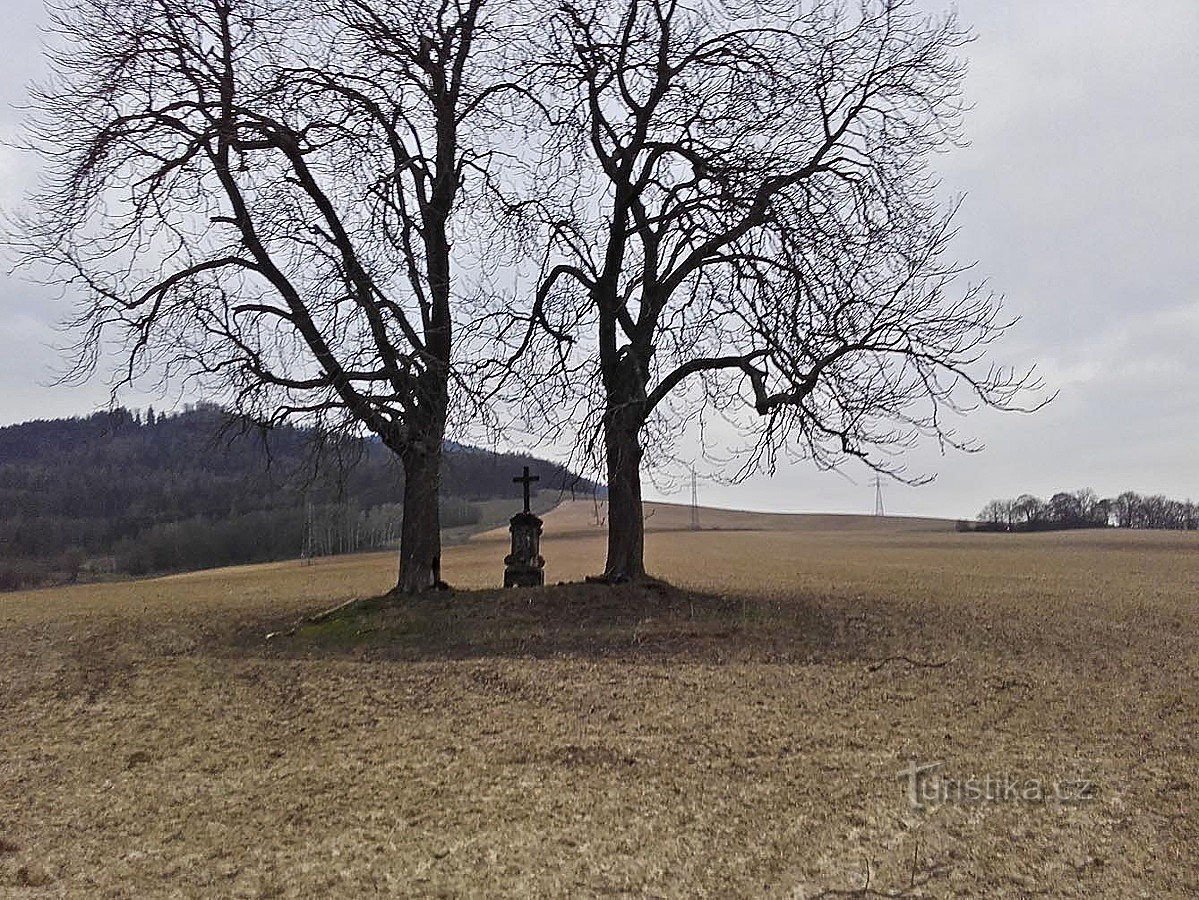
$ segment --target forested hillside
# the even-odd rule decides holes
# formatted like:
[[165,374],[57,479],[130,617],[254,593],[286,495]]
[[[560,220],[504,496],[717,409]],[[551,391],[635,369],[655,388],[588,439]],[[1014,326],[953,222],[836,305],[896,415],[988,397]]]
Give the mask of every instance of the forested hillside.
[[[387,449],[367,440],[321,440],[312,432],[288,426],[262,431],[229,419],[219,408],[203,405],[170,416],[120,409],[83,418],[30,422],[0,429],[0,590],[116,574],[138,575],[229,564],[352,551],[390,545],[398,536],[403,474]],[[502,455],[456,445],[447,447],[441,499],[444,528],[477,522],[480,501],[507,497],[518,503],[521,489],[510,480],[527,463],[541,476],[541,491],[588,493],[595,488],[558,465],[531,458]]]

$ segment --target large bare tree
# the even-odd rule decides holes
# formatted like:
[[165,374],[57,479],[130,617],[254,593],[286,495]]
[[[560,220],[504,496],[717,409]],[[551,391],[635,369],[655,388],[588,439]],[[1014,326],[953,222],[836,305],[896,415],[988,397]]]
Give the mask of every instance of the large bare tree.
[[114,343],[123,347],[125,380],[150,370],[163,377],[199,379],[205,390],[266,421],[292,417],[369,431],[400,457],[405,478],[399,585],[404,592],[422,591],[438,582],[440,551],[438,500],[442,446],[449,416],[466,408],[470,394],[455,358],[476,355],[455,333],[474,316],[478,292],[456,283],[458,262],[484,230],[486,197],[495,185],[493,138],[502,131],[504,94],[512,87],[504,62],[505,35],[484,0],[333,0],[295,3],[267,0],[71,0],[56,14],[52,79],[37,94],[36,144],[47,159],[48,179],[25,226],[29,255],[47,263],[81,293],[79,371],[87,374]]
[[660,453],[692,421],[714,411],[750,433],[744,473],[789,449],[826,467],[852,457],[902,477],[894,452],[924,434],[965,449],[944,415],[980,403],[1009,409],[1029,383],[1028,376],[988,366],[983,354],[1006,327],[997,298],[963,280],[964,269],[946,259],[956,204],[941,200],[928,157],[957,139],[962,68],[956,54],[968,38],[952,15],[927,19],[905,0],[740,3],[727,0],[562,0],[549,22],[542,64],[545,104],[557,126],[546,160],[557,171],[558,198],[537,206],[550,234],[544,281],[522,342],[535,330],[569,340],[575,366],[590,366],[592,424],[601,435],[609,501],[606,577],[619,580],[645,577],[641,476],[647,446]]

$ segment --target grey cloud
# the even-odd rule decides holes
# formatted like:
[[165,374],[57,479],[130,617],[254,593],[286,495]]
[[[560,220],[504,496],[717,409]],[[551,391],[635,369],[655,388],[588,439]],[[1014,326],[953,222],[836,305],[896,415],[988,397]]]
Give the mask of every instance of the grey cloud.
[[[936,483],[919,489],[887,486],[888,508],[895,512],[971,516],[990,497],[1092,485],[1102,493],[1131,488],[1199,497],[1193,449],[1199,437],[1199,392],[1194,375],[1199,323],[1199,145],[1199,106],[1193,95],[1199,80],[1199,2],[1163,0],[1139,4],[1090,0],[960,0],[960,14],[980,35],[969,52],[968,98],[975,106],[966,123],[972,146],[940,160],[947,192],[967,192],[958,249],[1007,296],[1009,311],[1023,318],[1000,352],[1009,361],[1038,360],[1045,378],[1062,392],[1056,403],[1036,416],[977,415],[961,425],[988,445],[983,454],[941,456],[933,446],[912,453],[912,470],[939,473]],[[63,311],[48,304],[44,294],[4,277],[0,287],[0,423],[51,413],[85,412],[106,398],[103,385],[76,392],[37,386],[49,377],[54,355],[39,348],[56,340],[51,326]],[[701,485],[703,502],[768,509],[869,511],[874,503],[867,472],[850,467],[846,477],[798,465],[735,488]],[[12,139],[24,83],[39,70],[37,25],[43,18],[40,3],[8,0],[6,28],[0,38],[0,133]],[[28,159],[0,147],[0,202],[11,204],[33,176]],[[685,501],[685,492],[652,494]],[[945,7],[927,0],[930,11]]]

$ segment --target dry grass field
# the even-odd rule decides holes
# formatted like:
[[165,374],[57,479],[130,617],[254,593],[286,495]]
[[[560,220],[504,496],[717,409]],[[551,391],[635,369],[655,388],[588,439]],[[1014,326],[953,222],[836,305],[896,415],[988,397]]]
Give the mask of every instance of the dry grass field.
[[[264,636],[345,599],[381,594],[394,578],[392,554],[227,569],[132,583],[0,595],[0,895],[19,897],[360,896],[1199,897],[1199,535],[1171,533],[958,534],[944,521],[831,516],[789,517],[703,511],[704,531],[688,531],[685,507],[653,506],[649,518],[648,565],[675,588],[565,586],[507,593],[498,590],[507,534],[491,532],[446,552],[445,575],[460,591],[398,606],[359,609],[266,641]],[[550,581],[575,581],[601,567],[604,538],[591,503],[572,503],[548,514],[544,547]],[[913,762],[940,763],[947,795],[913,806],[900,771]],[[1042,796],[952,794],[950,780],[990,776],[1044,788]]]

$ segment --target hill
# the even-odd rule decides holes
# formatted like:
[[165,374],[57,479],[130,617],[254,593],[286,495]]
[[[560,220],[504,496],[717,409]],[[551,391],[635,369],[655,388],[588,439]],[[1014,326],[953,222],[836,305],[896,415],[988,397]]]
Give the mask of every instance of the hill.
[[[262,431],[207,404],[169,415],[119,409],[82,418],[38,421],[0,428],[0,590],[116,575],[139,575],[387,547],[398,538],[404,474],[392,455],[376,441],[332,438],[289,425]],[[525,464],[541,474],[539,508],[548,508],[563,491],[592,492],[595,486],[556,464],[526,456],[505,455],[456,444],[447,444],[443,476],[442,527],[469,531],[499,521],[499,513],[518,501],[520,490],[510,479]]]
[[[772,513],[700,507],[698,511],[698,531],[785,531],[897,533],[902,532],[940,532],[957,530],[957,522],[949,519],[915,517],[814,513]],[[546,518],[546,528],[560,534],[578,534],[604,531],[606,527],[606,500],[588,498],[561,503]],[[691,507],[687,505],[661,502],[645,502],[645,531],[672,531],[691,530]]]

